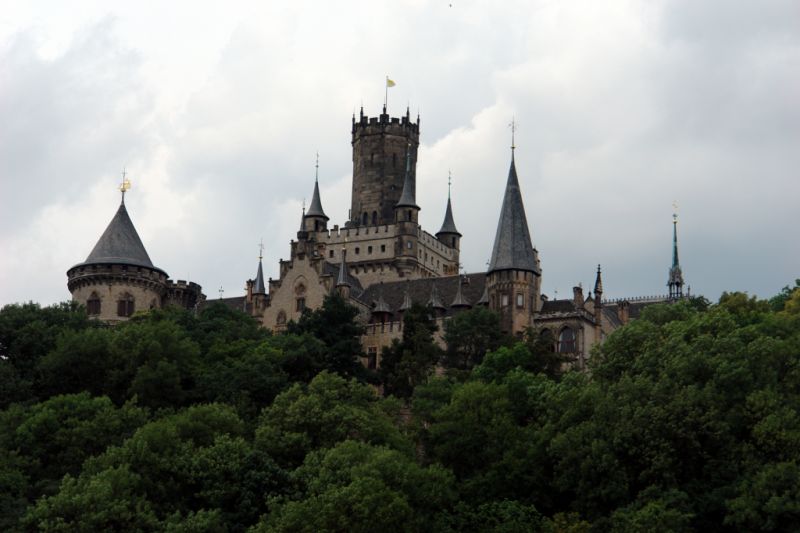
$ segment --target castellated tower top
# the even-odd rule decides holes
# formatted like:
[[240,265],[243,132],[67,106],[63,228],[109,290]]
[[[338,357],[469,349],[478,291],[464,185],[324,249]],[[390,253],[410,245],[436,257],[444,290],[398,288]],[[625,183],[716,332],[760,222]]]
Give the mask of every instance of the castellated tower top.
[[406,155],[408,150],[411,162],[410,179],[412,191],[415,195],[417,150],[419,143],[419,116],[416,122],[412,122],[408,109],[404,117],[389,117],[384,106],[383,113],[376,117],[365,116],[362,108],[358,120],[353,116],[352,127],[353,167],[353,181],[350,217],[349,226],[364,226],[390,224],[394,222],[394,207],[400,198],[404,182],[406,167]]

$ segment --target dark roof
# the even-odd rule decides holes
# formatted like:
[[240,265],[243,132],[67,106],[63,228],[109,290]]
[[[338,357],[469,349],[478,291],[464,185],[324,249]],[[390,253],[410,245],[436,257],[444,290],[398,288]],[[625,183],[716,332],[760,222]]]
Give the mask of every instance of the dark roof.
[[259,262],[253,292],[255,294],[266,294],[266,290],[264,280],[262,264],[261,258],[259,258]]
[[435,281],[431,286],[431,290],[429,298],[426,305],[435,309],[446,309],[446,306],[442,302],[437,290],[437,288]]
[[121,203],[116,213],[85,261],[82,265],[99,264],[122,264],[146,267],[163,272],[153,265],[137,232],[128,214],[124,203]]
[[378,290],[378,298],[376,302],[374,302],[374,306],[372,311],[376,313],[391,313],[391,310],[385,300],[383,296],[383,288],[381,283]]
[[[436,284],[436,290],[441,300],[447,302],[452,302],[455,298],[458,288],[458,276],[447,276],[449,277],[427,278],[389,282],[383,283],[382,296],[392,313],[396,314],[402,309],[406,293],[411,302],[426,305],[432,292],[432,286]],[[483,292],[486,279],[486,273],[465,274],[462,286],[463,297],[470,301],[478,301]],[[359,299],[365,302],[375,302],[379,299],[380,284],[373,284],[366,289]],[[451,315],[458,311],[458,308],[447,307],[445,315]]]
[[416,204],[414,190],[414,185],[411,178],[410,159],[410,151],[407,151],[406,160],[406,168],[403,189],[400,198],[395,206],[396,207],[410,207],[418,209],[420,207]]
[[451,304],[451,307],[471,307],[471,303],[463,296],[461,277],[459,275],[459,283],[458,283],[456,295],[454,299]]
[[358,296],[362,294],[364,290],[359,280],[349,272],[349,269],[345,267],[344,272],[344,280],[341,279],[340,265],[335,265],[326,261],[323,264],[323,274],[331,275],[337,281],[334,285],[334,287],[340,285],[342,281],[351,287],[351,295]]
[[329,217],[325,214],[321,204],[319,189],[317,180],[315,180],[314,189],[312,198],[311,203],[308,210],[305,214],[306,217],[321,217],[328,221]]
[[541,314],[576,312],[576,309],[574,301],[570,299],[564,299],[562,300],[548,300],[544,301],[541,310]]
[[450,196],[448,198],[445,216],[441,229],[436,233],[437,237],[441,234],[454,234],[461,235],[456,228],[453,217]]
[[203,301],[198,304],[198,309],[202,310],[210,307],[216,304],[221,304],[233,310],[237,311],[246,312],[246,296],[236,296],[238,297],[233,297],[217,299],[208,299]]
[[536,254],[532,244],[516,171],[514,159],[512,155],[508,178],[489,267],[489,272],[500,270],[521,270],[539,273]]

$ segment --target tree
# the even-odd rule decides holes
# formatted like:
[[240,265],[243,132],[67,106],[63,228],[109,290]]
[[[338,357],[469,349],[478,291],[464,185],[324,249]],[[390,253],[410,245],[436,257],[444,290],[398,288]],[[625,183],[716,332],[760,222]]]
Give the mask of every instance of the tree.
[[778,294],[769,299],[770,308],[774,311],[782,311],[788,300],[790,300],[794,294],[800,290],[800,278],[796,279],[793,288],[788,285],[784,286]]
[[357,323],[358,310],[338,294],[334,293],[324,297],[322,306],[312,311],[304,312],[297,323],[290,323],[287,329],[287,333],[300,335],[307,333],[324,343],[327,349],[322,364],[322,369],[347,377],[364,377],[365,369],[359,359],[363,353],[360,337],[363,333],[363,327]]
[[271,512],[255,531],[342,531],[361,532],[384,531],[424,531],[430,529],[441,509],[449,507],[455,501],[455,492],[451,473],[436,465],[424,468],[416,464],[410,456],[391,449],[353,441],[345,441],[329,450],[320,450],[309,455],[302,466],[295,471],[292,476],[301,488],[300,498],[272,499]]
[[299,383],[279,395],[270,407],[263,411],[255,436],[256,446],[277,460],[282,466],[291,467],[299,465],[309,452],[331,447],[342,441],[349,439],[387,446],[406,451],[411,450],[411,444],[397,429],[397,406],[391,402],[377,398],[372,387],[323,371],[305,388]]
[[501,331],[498,314],[484,307],[477,307],[458,314],[444,324],[444,340],[447,347],[443,360],[444,366],[449,369],[462,370],[469,370],[482,362],[484,356],[487,352],[497,350],[500,346],[509,344],[511,340],[504,335]]
[[394,338],[391,346],[382,348],[379,372],[385,395],[393,395],[403,398],[410,398],[416,386],[425,382],[432,373],[435,366],[441,357],[442,351],[435,342],[433,336],[438,327],[432,317],[430,309],[415,302],[409,310],[405,311],[403,318],[403,333],[401,342]]

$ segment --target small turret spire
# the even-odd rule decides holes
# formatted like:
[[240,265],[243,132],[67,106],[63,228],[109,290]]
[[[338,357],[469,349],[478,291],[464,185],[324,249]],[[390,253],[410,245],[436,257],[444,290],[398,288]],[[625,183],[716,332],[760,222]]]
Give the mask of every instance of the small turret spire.
[[451,307],[456,308],[467,308],[471,307],[470,302],[463,296],[462,287],[463,276],[459,273],[458,278],[457,292],[452,304],[451,302]]
[[404,297],[403,302],[399,309],[402,312],[406,311],[412,307],[412,301],[409,290],[410,280],[406,279],[406,282],[404,288]]
[[[305,216],[321,218],[326,222],[330,219],[324,212],[321,203],[318,180],[319,162],[319,155],[318,151],[316,155],[315,172],[315,183],[311,202]],[[314,227],[317,227],[316,223]]]
[[599,297],[602,295],[603,291],[602,279],[601,274],[601,266],[602,265],[598,264],[597,269],[596,279],[594,287],[595,296]]
[[427,305],[435,310],[443,311],[447,309],[446,308],[441,301],[436,285],[435,280],[431,285],[431,293]]
[[[448,197],[445,215],[441,229],[436,234],[437,239],[445,241],[443,240],[442,236],[453,235],[461,236],[457,229],[453,219],[450,190],[451,188],[452,176],[449,170],[448,173]],[[454,242],[451,247],[455,247]],[[451,243],[446,243],[450,246],[451,246]]]
[[263,244],[263,238],[259,244],[259,249],[258,264],[257,273],[254,285],[253,294],[266,294],[266,289],[264,281],[262,262],[264,245]]
[[417,209],[420,209],[415,200],[414,187],[411,176],[411,143],[408,142],[406,156],[406,167],[404,183],[400,198],[395,207],[409,207]]

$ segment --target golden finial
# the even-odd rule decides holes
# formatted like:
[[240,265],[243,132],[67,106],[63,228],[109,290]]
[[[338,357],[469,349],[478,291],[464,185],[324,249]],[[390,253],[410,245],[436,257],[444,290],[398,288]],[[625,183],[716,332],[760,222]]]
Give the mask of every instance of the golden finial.
[[122,182],[118,188],[121,192],[122,196],[122,202],[124,205],[124,200],[125,194],[131,187],[131,182],[127,178],[126,170],[124,167],[122,174]]

